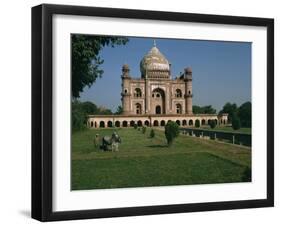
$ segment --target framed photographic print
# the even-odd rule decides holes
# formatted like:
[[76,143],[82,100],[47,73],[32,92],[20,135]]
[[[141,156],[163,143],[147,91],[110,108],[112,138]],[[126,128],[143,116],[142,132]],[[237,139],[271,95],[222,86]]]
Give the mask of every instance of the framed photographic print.
[[42,4],[32,8],[32,217],[41,221],[47,221],[126,216],[263,207],[274,206],[274,23],[273,19],[151,11]]

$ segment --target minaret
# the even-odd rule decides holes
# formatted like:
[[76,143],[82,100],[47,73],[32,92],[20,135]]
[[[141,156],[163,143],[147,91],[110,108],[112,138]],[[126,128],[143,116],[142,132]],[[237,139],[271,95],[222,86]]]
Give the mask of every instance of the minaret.
[[122,68],[122,77],[121,75],[122,81],[122,90],[121,94],[122,98],[121,97],[123,112],[122,114],[126,115],[130,114],[130,96],[131,98],[130,89],[130,81],[131,79],[129,71],[130,72],[129,66],[126,64],[124,64]]
[[193,95],[192,90],[192,69],[190,67],[186,67],[188,68],[185,68],[184,72],[185,90],[185,100],[186,106],[185,113],[190,115],[193,114],[192,107],[192,99]]
[[144,92],[145,98],[145,114],[148,114],[149,110],[149,83],[147,74],[147,70],[145,73],[146,73],[145,76],[144,81],[145,79],[145,94]]

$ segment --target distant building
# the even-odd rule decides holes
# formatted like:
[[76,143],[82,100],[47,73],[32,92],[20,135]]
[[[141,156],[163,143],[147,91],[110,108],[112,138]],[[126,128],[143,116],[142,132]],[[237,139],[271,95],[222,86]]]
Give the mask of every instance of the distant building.
[[171,65],[169,62],[156,46],[155,42],[154,45],[148,53],[143,58],[140,63],[141,78],[131,78],[129,65],[125,64],[122,68],[122,87],[121,96],[123,111],[122,115],[110,115],[104,116],[90,115],[88,121],[89,127],[99,128],[100,127],[126,127],[133,126],[134,124],[150,126],[163,126],[169,121],[174,121],[183,126],[195,126],[195,120],[199,120],[201,125],[208,124],[210,120],[214,120],[218,123],[227,124],[227,114],[220,115],[212,114],[205,114],[195,115],[192,111],[192,99],[193,95],[192,88],[192,69],[188,67],[184,69],[184,73],[173,80],[171,74]]

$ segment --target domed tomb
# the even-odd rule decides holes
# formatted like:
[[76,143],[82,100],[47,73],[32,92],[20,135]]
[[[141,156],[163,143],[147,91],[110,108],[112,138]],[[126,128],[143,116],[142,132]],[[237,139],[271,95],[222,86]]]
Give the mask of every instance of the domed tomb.
[[170,67],[169,62],[156,46],[154,42],[154,46],[151,49],[143,58],[140,63],[141,78],[145,78],[164,79],[169,79],[170,77]]

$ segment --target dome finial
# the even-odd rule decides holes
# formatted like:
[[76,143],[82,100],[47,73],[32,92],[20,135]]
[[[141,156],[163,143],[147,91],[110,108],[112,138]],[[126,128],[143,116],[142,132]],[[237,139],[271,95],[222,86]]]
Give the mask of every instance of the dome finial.
[[156,40],[154,38],[153,42],[153,46],[156,47]]

